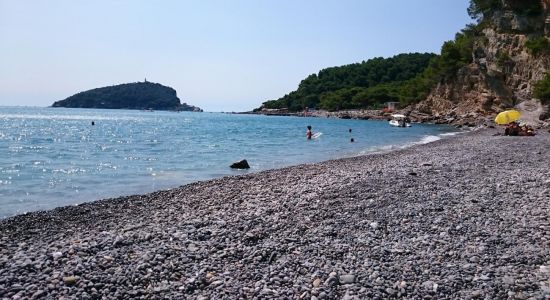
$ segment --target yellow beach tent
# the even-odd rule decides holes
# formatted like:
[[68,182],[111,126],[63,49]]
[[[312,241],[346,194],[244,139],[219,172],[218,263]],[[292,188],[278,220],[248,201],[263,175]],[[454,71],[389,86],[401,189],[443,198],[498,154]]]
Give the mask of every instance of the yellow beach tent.
[[519,119],[521,115],[520,111],[514,110],[509,110],[501,112],[497,115],[495,119],[495,123],[502,125],[508,124]]

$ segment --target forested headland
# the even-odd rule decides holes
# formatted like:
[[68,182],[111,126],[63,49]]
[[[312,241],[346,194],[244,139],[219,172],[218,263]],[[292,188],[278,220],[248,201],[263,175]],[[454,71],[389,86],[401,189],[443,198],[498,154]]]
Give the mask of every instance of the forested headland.
[[[265,101],[256,111],[263,109],[287,109],[291,112],[301,111],[306,108],[321,109],[332,111],[352,109],[376,109],[382,107],[385,102],[400,102],[402,107],[418,103],[428,98],[437,86],[449,87],[454,94],[464,96],[460,91],[472,90],[471,97],[478,97],[477,102],[484,103],[486,109],[493,104],[509,106],[533,96],[541,99],[543,104],[550,103],[550,74],[542,78],[538,72],[534,78],[521,78],[524,71],[520,70],[525,65],[539,63],[544,66],[544,59],[550,52],[550,43],[544,30],[545,18],[548,14],[549,0],[525,0],[521,1],[505,0],[471,0],[467,11],[473,22],[456,34],[454,39],[443,43],[439,54],[427,53],[416,53],[400,54],[387,58],[378,57],[357,63],[323,69],[316,73],[308,76],[300,82],[297,89],[277,99]],[[514,78],[519,78],[530,87],[528,91],[518,91],[509,79],[515,73]],[[480,72],[480,84],[471,81]],[[463,86],[464,80],[469,81],[470,86]],[[458,99],[447,99],[455,105]],[[530,56],[526,60],[522,50]],[[504,51],[507,47],[515,51]],[[534,84],[531,80],[540,80]],[[440,96],[440,90],[434,94]],[[502,89],[510,91],[503,93]]]

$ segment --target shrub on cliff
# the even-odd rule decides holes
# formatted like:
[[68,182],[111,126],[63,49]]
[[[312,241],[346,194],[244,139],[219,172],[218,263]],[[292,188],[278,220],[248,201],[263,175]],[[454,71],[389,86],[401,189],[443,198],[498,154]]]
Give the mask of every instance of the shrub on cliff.
[[533,94],[536,98],[540,99],[543,104],[550,104],[550,72],[546,73],[545,77],[541,80],[536,83],[535,83],[534,87]]
[[467,10],[469,15],[473,18],[481,22],[488,19],[493,16],[495,12],[506,8],[510,9],[517,14],[527,16],[535,16],[540,14],[544,11],[540,0],[471,0]]
[[526,40],[525,46],[529,51],[532,55],[537,56],[550,53],[550,43],[546,37],[542,36],[537,38],[532,38],[527,41]]
[[476,19],[479,21],[485,17],[487,17],[492,14],[496,10],[502,9],[502,0],[471,0],[469,6],[467,10],[469,15],[474,19]]

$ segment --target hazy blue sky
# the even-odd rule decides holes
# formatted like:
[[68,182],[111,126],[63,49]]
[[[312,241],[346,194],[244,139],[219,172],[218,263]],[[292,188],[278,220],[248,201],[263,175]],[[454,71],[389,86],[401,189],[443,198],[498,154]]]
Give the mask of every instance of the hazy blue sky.
[[357,62],[379,56],[387,57],[406,52],[439,52],[443,41],[452,39],[455,33],[471,22],[466,12],[469,0],[244,0],[222,1],[198,0],[194,1],[82,0],[0,0],[0,105],[48,106],[77,92],[102,86],[147,80],[164,84],[176,89],[181,100],[209,111],[242,111],[258,107],[263,101],[278,98],[295,89],[303,78],[323,68]]

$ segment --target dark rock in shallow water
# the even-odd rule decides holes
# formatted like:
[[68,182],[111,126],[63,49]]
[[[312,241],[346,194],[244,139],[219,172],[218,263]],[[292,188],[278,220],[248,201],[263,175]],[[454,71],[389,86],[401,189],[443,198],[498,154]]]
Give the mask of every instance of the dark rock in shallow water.
[[249,169],[250,167],[246,159],[243,159],[243,160],[236,162],[230,165],[230,168],[239,169]]

